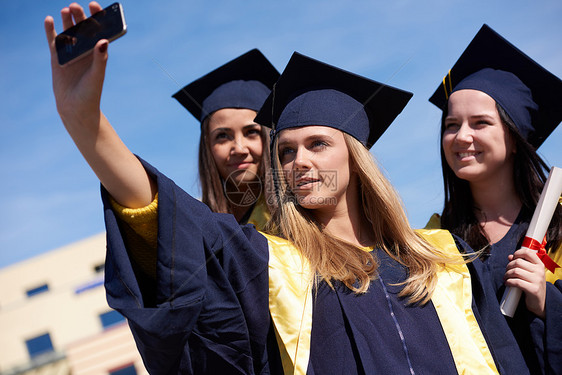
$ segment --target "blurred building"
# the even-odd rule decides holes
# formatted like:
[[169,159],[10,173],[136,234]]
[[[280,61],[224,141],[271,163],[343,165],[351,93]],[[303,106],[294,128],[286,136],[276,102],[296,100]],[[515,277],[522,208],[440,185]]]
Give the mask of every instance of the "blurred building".
[[19,263],[0,269],[0,375],[32,374],[37,375],[124,375],[147,374],[125,319],[117,312],[108,307],[103,284],[105,249],[105,233],[92,237]]

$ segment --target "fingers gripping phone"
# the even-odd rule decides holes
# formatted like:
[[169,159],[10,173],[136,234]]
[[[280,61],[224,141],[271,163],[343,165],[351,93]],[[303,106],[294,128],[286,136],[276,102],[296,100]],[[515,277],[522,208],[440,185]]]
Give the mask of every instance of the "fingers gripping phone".
[[98,41],[102,39],[106,39],[110,42],[118,38],[126,33],[126,25],[122,6],[118,3],[115,3],[94,14],[90,17],[80,22],[57,35],[55,42],[59,64],[64,65],[81,57],[85,56],[92,51]]

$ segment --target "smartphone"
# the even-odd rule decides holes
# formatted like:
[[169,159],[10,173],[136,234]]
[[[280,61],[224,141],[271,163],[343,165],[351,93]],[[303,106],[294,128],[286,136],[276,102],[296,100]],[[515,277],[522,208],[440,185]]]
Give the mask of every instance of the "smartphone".
[[85,56],[92,51],[98,41],[102,39],[113,41],[126,33],[126,25],[124,17],[123,9],[120,3],[115,3],[94,14],[90,17],[80,22],[61,33],[57,35],[55,42],[59,64],[64,65],[81,57]]

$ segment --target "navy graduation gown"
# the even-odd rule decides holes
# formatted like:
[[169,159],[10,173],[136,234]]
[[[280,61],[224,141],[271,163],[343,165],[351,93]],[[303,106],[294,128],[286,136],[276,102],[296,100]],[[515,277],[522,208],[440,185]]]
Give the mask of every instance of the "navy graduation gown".
[[[190,196],[151,166],[143,162],[147,171],[157,183],[159,192],[157,281],[150,280],[131,262],[122,235],[122,223],[115,217],[107,193],[103,192],[108,249],[106,260],[106,289],[109,305],[126,316],[147,370],[152,374],[274,374],[283,372],[269,312],[268,265],[268,241],[250,225],[240,226],[231,215],[213,213],[203,204]],[[334,291],[321,282],[314,299],[310,355],[308,371],[314,374],[337,373],[406,373],[425,373],[456,374],[456,370],[450,350],[433,305],[409,307],[397,296],[399,288],[390,284],[404,279],[406,271],[379,251],[381,278],[373,282],[368,292],[358,296],[337,282]],[[505,362],[518,363],[518,354],[495,350],[489,345],[501,373],[512,373],[500,365]],[[486,323],[494,312],[482,314],[479,322],[486,337]]]
[[[546,282],[546,317],[544,321],[528,311],[522,298],[513,318],[506,317],[511,328],[523,353],[528,366],[532,374],[562,374],[562,280],[557,280],[554,284]],[[532,215],[522,210],[512,226],[503,238],[491,246],[488,255],[477,260],[473,265],[489,280],[485,283],[491,285],[498,301],[502,299],[505,289],[503,278],[508,262],[508,255],[513,253],[520,248]]]
[[393,284],[403,281],[407,275],[405,269],[382,251],[375,251],[380,263],[379,278],[371,283],[369,290],[364,294],[356,295],[342,283],[336,282],[333,290],[324,282],[320,284],[317,291],[312,293],[314,297],[311,343],[311,353],[308,374],[456,374],[457,370],[438,316],[431,302],[421,306],[406,306],[406,300],[397,296],[402,287]]
[[[496,364],[500,373],[505,374],[533,374],[526,362],[517,341],[512,332],[505,318],[501,312],[499,302],[489,279],[490,275],[483,270],[481,262],[475,260],[467,265],[471,275],[472,292],[473,298],[472,308],[488,344],[491,352],[496,360]],[[454,239],[460,249],[467,253],[473,253],[473,250],[461,239],[453,234]]]
[[152,374],[268,374],[269,370],[267,343],[270,324],[268,305],[267,240],[250,226],[239,226],[232,215],[214,214],[203,204],[187,194],[149,165],[144,166],[158,184],[159,202],[157,277],[155,285],[136,269],[129,258],[119,226],[125,224],[118,221],[114,214],[106,192],[103,193],[108,249],[106,260],[106,290],[109,305],[126,316],[147,369]]

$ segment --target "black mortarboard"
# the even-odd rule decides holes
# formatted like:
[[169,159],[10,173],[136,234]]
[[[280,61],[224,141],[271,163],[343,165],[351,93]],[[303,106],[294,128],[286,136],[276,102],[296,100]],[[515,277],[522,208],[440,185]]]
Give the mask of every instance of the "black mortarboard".
[[184,87],[173,95],[192,115],[202,122],[208,115],[222,108],[244,108],[258,111],[279,76],[279,72],[275,68],[258,49],[253,49],[216,69]]
[[507,113],[514,122],[522,136],[537,148],[542,144],[562,120],[562,107],[559,102],[562,95],[562,81],[537,63],[489,27],[484,24],[446,76],[429,101],[441,109],[444,109],[450,94],[461,89],[474,89],[484,92],[494,99]]
[[366,78],[343,70],[295,52],[280,77],[256,118],[255,121],[263,125],[272,127],[273,136],[283,129],[310,125],[319,125],[332,127],[352,135],[369,149],[374,144],[403,109],[413,94]]

